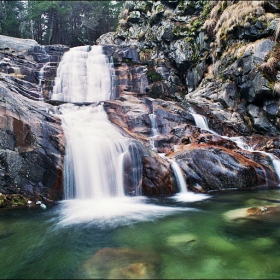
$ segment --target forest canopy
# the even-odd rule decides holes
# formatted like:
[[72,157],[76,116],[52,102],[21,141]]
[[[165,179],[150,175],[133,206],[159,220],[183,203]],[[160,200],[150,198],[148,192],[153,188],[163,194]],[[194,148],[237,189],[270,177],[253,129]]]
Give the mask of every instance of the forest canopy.
[[82,45],[94,44],[100,35],[111,31],[115,31],[118,23],[118,17],[124,1],[111,1],[107,0],[99,1],[48,1],[32,0],[20,1],[0,0],[0,34],[20,38],[36,40],[40,44],[44,45],[57,44],[63,44],[72,47]]

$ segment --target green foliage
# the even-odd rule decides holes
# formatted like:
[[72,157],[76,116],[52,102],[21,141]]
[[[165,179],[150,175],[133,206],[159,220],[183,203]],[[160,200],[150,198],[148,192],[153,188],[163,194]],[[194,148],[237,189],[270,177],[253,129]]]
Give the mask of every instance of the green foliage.
[[20,27],[23,20],[23,13],[24,7],[22,1],[2,1],[4,0],[0,1],[0,34],[7,35],[7,36],[20,37],[21,33],[20,32]]
[[79,45],[93,44],[98,37],[103,34],[111,31],[115,31],[118,23],[118,16],[122,7],[122,1],[42,1],[38,0],[18,1],[1,1],[0,3],[0,34],[21,38],[27,38],[34,39],[41,44],[65,44],[71,47]]

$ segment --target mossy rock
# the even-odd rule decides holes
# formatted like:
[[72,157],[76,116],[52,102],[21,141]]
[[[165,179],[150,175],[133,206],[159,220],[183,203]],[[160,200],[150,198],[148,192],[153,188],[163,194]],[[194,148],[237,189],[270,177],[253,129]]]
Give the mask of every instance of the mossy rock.
[[24,197],[22,195],[16,194],[12,194],[11,196],[12,206],[21,206],[26,205],[28,200]]
[[3,194],[0,194],[0,208],[7,207],[8,205],[7,197]]
[[151,70],[150,69],[147,73],[147,77],[153,82],[157,82],[163,80],[163,78],[160,74],[155,71]]
[[10,207],[17,206],[22,206],[27,205],[28,199],[23,196],[24,195],[16,194],[0,194],[0,208]]
[[129,66],[133,66],[134,64],[131,58],[124,58],[123,57],[122,62],[128,65]]

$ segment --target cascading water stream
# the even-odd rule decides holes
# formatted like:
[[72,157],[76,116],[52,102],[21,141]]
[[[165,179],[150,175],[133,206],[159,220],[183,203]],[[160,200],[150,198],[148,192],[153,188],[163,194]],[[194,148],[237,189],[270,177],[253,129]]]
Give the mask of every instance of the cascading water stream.
[[207,199],[211,196],[205,194],[201,194],[197,193],[189,192],[187,186],[182,170],[176,161],[168,158],[163,153],[159,153],[160,156],[164,159],[170,162],[171,162],[171,167],[174,173],[179,190],[180,191],[171,198],[175,199],[176,201],[183,202],[191,202],[200,201],[206,199]]
[[200,115],[201,114],[192,113],[193,116],[197,127],[201,128],[202,129],[209,130],[209,128],[206,120],[204,116]]
[[262,153],[270,157],[271,158],[274,169],[278,176],[280,182],[280,160],[275,156],[269,153],[262,151],[255,150],[244,142],[240,137],[232,137],[222,136],[213,131],[209,129],[207,122],[207,120],[205,117],[195,113],[191,112],[191,113],[193,116],[197,127],[208,131],[216,135],[218,135],[225,139],[232,141],[237,144],[237,146],[241,149],[246,150],[252,152],[257,152]]
[[46,48],[42,46],[41,48],[44,54],[48,59],[49,61],[44,64],[40,69],[38,73],[38,86],[40,93],[40,100],[44,100],[43,92],[42,87],[42,82],[44,78],[45,70],[45,69],[50,63],[50,58],[48,54],[45,49]]
[[49,62],[48,62],[44,64],[41,68],[38,73],[38,86],[40,93],[40,100],[41,100],[45,99],[43,97],[42,82],[44,78],[45,70],[45,68],[51,63]]
[[[179,189],[179,193],[172,197],[174,198],[178,201],[186,202],[203,200],[209,198],[209,196],[204,194],[199,194],[191,192],[188,191],[187,185],[181,169],[177,162],[175,160],[171,160],[164,155],[166,154],[160,153],[159,154],[160,156],[167,161],[171,162],[171,167],[174,173]],[[154,137],[161,134],[160,133],[158,127],[156,118],[156,114],[152,113],[149,116],[151,126],[150,139],[150,148],[155,151],[157,151],[157,149],[154,144]],[[203,124],[204,122],[205,127],[208,127],[207,124],[203,118],[200,118],[201,120],[201,124]],[[197,114],[196,114],[198,118],[201,116]]]
[[150,141],[150,147],[152,150],[156,150],[154,143],[154,137],[160,134],[158,128],[157,124],[156,115],[154,113],[150,113],[152,114],[149,114],[149,119],[151,124]]
[[177,179],[177,182],[179,186],[180,193],[182,193],[186,194],[188,191],[186,183],[180,168],[178,164],[174,161],[173,161],[171,165],[174,171],[176,179]]
[[190,192],[188,190],[186,182],[181,169],[175,160],[173,162],[172,160],[171,166],[174,172],[179,189],[179,193],[178,193],[172,197],[177,201],[184,202],[191,202],[204,200],[209,198],[209,195],[196,193]]
[[205,117],[199,114],[195,113],[191,113],[194,118],[196,126],[204,130],[206,130],[216,135],[218,135],[215,131],[211,130],[208,125],[207,120]]
[[93,199],[105,197],[120,197],[124,196],[122,176],[122,164],[121,160],[128,147],[129,140],[122,136],[119,132],[107,119],[107,115],[102,106],[90,106],[80,107],[68,104],[61,109],[62,113],[63,127],[68,140],[66,148],[65,171],[65,198],[70,199],[74,198],[81,199]]

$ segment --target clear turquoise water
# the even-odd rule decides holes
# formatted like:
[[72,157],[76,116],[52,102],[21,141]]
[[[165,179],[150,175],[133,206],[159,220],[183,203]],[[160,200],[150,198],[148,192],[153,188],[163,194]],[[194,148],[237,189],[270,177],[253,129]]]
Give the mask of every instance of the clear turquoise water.
[[235,279],[239,278],[280,279],[280,216],[276,215],[262,220],[252,220],[244,219],[232,220],[227,218],[225,214],[229,211],[245,207],[279,205],[280,195],[280,189],[244,192],[232,191],[224,193],[212,193],[210,199],[194,202],[176,202],[171,199],[148,199],[142,203],[155,207],[170,207],[174,209],[186,209],[186,211],[171,211],[162,216],[153,214],[154,208],[145,210],[148,214],[142,217],[142,221],[129,219],[130,212],[125,213],[112,223],[105,223],[99,219],[98,221],[61,224],[62,215],[64,203],[45,209],[38,207],[7,209],[0,210],[0,278],[5,279],[9,278],[26,279],[34,278],[38,279],[107,278],[123,278],[192,279],[202,278],[207,279],[220,278]]

